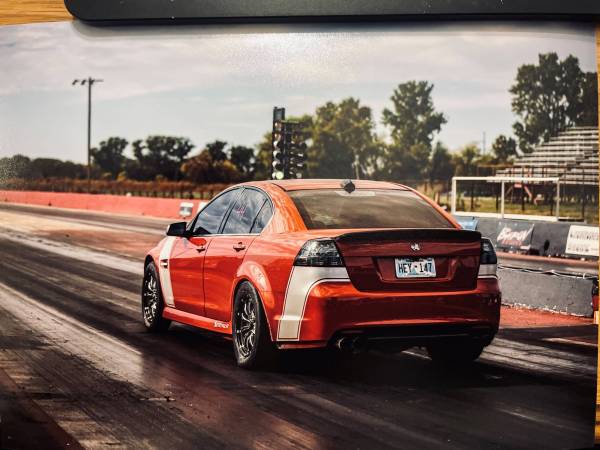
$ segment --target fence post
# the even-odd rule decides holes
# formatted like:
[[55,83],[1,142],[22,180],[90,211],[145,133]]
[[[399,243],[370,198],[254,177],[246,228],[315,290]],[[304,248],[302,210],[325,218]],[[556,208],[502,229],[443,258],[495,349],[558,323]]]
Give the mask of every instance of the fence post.
[[505,183],[503,179],[501,182],[501,218],[504,219],[505,211]]
[[456,195],[456,180],[454,176],[452,179],[451,208],[451,213],[454,215],[456,212],[456,200],[457,202]]
[[581,213],[582,217],[582,221],[585,222],[585,218],[586,200],[586,184],[585,169],[581,168],[582,174],[582,184],[581,182],[582,188],[582,199],[581,197],[582,205],[582,209]]
[[560,198],[560,180],[557,180],[556,183],[556,217],[557,221],[559,220],[559,216]]

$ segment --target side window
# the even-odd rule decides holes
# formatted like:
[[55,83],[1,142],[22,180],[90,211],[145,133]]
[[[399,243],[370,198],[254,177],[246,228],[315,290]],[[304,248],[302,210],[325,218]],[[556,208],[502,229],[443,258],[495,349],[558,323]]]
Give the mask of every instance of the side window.
[[240,189],[234,189],[223,194],[205,207],[199,214],[194,225],[193,234],[217,234],[224,215],[227,211],[232,201],[234,201],[239,194]]
[[243,193],[239,198],[230,213],[223,230],[223,234],[249,234],[256,217],[263,205],[267,200],[264,194],[254,189],[245,189]]
[[271,218],[273,214],[272,206],[267,200],[264,204],[255,220],[254,224],[251,230],[251,233],[260,233],[264,228]]

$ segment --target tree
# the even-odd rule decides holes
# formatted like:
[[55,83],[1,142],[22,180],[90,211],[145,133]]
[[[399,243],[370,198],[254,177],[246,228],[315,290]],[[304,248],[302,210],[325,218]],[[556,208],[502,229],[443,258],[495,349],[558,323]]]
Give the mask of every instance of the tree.
[[254,171],[254,149],[243,146],[233,146],[228,151],[229,159],[244,180],[248,180],[252,179]]
[[228,159],[225,150],[226,142],[218,140],[207,144],[200,154],[185,161],[181,166],[181,171],[186,180],[198,183],[230,183],[240,181],[242,176],[234,164]]
[[494,154],[497,163],[505,163],[517,155],[517,144],[515,140],[511,137],[507,138],[507,137],[503,135],[499,135],[495,140],[492,145],[492,150]]
[[522,151],[531,152],[534,146],[549,139],[569,127],[576,125],[597,125],[597,92],[596,81],[591,81],[596,75],[582,72],[577,58],[572,55],[567,56],[564,60],[560,60],[557,53],[538,54],[538,64],[524,64],[518,68],[515,82],[509,90],[513,97],[511,103],[513,112],[519,117],[512,127]]
[[154,180],[159,174],[171,180],[180,180],[182,176],[180,168],[195,145],[187,138],[167,136],[149,136],[145,141],[137,140],[132,143],[133,153],[136,159],[136,163],[127,162],[126,169],[130,178],[142,180]]
[[391,129],[392,143],[387,146],[384,158],[384,163],[388,177],[395,179],[421,179],[427,176],[428,163],[431,152],[434,134],[439,132],[447,120],[444,114],[435,110],[431,95],[434,85],[425,81],[410,81],[398,85],[391,98],[394,109],[385,108],[383,112],[383,123]]
[[50,158],[37,158],[32,160],[29,169],[31,178],[84,178],[86,173],[85,167],[81,164],[74,163],[70,161],[62,161],[58,159]]
[[440,131],[442,126],[448,121],[442,113],[435,111],[431,95],[434,85],[425,81],[411,81],[398,85],[391,98],[393,105],[393,110],[385,108],[383,112],[383,123],[391,128],[391,133],[394,143],[404,148],[408,148],[417,144],[424,144],[430,148],[435,133]]
[[308,177],[327,178],[361,178],[369,176],[374,172],[381,148],[375,136],[371,108],[361,105],[358,99],[350,97],[345,99],[338,103],[328,102],[317,109],[312,121],[311,138],[312,144],[308,149],[307,173]]
[[227,160],[227,155],[225,151],[226,146],[228,142],[217,140],[213,142],[206,145],[206,149],[211,157],[212,161],[219,162]]
[[583,111],[579,117],[577,125],[584,126],[589,126],[598,127],[598,77],[596,72],[585,72],[582,87]]
[[431,157],[429,174],[429,178],[432,183],[436,181],[446,181],[451,179],[454,174],[455,169],[452,158],[447,148],[442,143],[438,141],[435,146]]
[[480,155],[480,150],[478,146],[474,144],[468,144],[458,153],[453,156],[453,161],[456,168],[456,175],[465,176],[472,176],[476,175],[477,161]]
[[271,175],[272,153],[271,132],[266,132],[263,136],[262,140],[256,145],[256,156],[253,165],[253,180],[265,180],[270,179]]
[[106,140],[100,142],[98,148],[91,148],[91,154],[93,159],[94,165],[98,167],[102,173],[109,173],[111,178],[115,179],[122,169],[125,161],[125,157],[123,153],[128,144],[128,141],[119,137],[111,137]]
[[31,178],[31,161],[29,157],[18,154],[11,157],[0,158],[0,181],[3,180],[18,178]]

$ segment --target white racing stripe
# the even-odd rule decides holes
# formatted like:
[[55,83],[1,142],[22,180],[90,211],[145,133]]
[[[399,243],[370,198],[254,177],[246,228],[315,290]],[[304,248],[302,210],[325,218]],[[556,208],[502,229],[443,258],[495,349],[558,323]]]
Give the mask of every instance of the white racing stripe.
[[[161,250],[159,257],[159,273],[163,296],[165,302],[167,306],[174,307],[174,298],[170,274],[170,266],[169,262],[173,247],[177,238],[173,236],[170,236],[166,238]],[[163,267],[163,261],[166,261],[166,267]]]
[[345,282],[349,281],[349,276],[345,267],[316,267],[294,266],[291,273],[286,292],[284,303],[283,312],[279,322],[277,340],[286,340],[299,341],[301,324],[304,316],[305,307],[309,293],[314,286],[325,281],[340,282]]

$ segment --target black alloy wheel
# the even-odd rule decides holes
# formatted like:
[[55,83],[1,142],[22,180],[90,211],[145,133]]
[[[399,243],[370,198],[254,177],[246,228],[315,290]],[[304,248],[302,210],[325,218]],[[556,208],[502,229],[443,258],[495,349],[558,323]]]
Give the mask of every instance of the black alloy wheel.
[[145,269],[142,290],[142,314],[145,327],[150,331],[154,332],[167,330],[170,325],[170,320],[163,318],[162,314],[164,307],[164,302],[162,296],[159,278],[154,263],[150,262]]
[[270,337],[267,321],[258,295],[251,283],[244,281],[237,290],[234,301],[232,328],[234,353],[238,366],[249,369],[265,368],[276,362],[277,351]]

